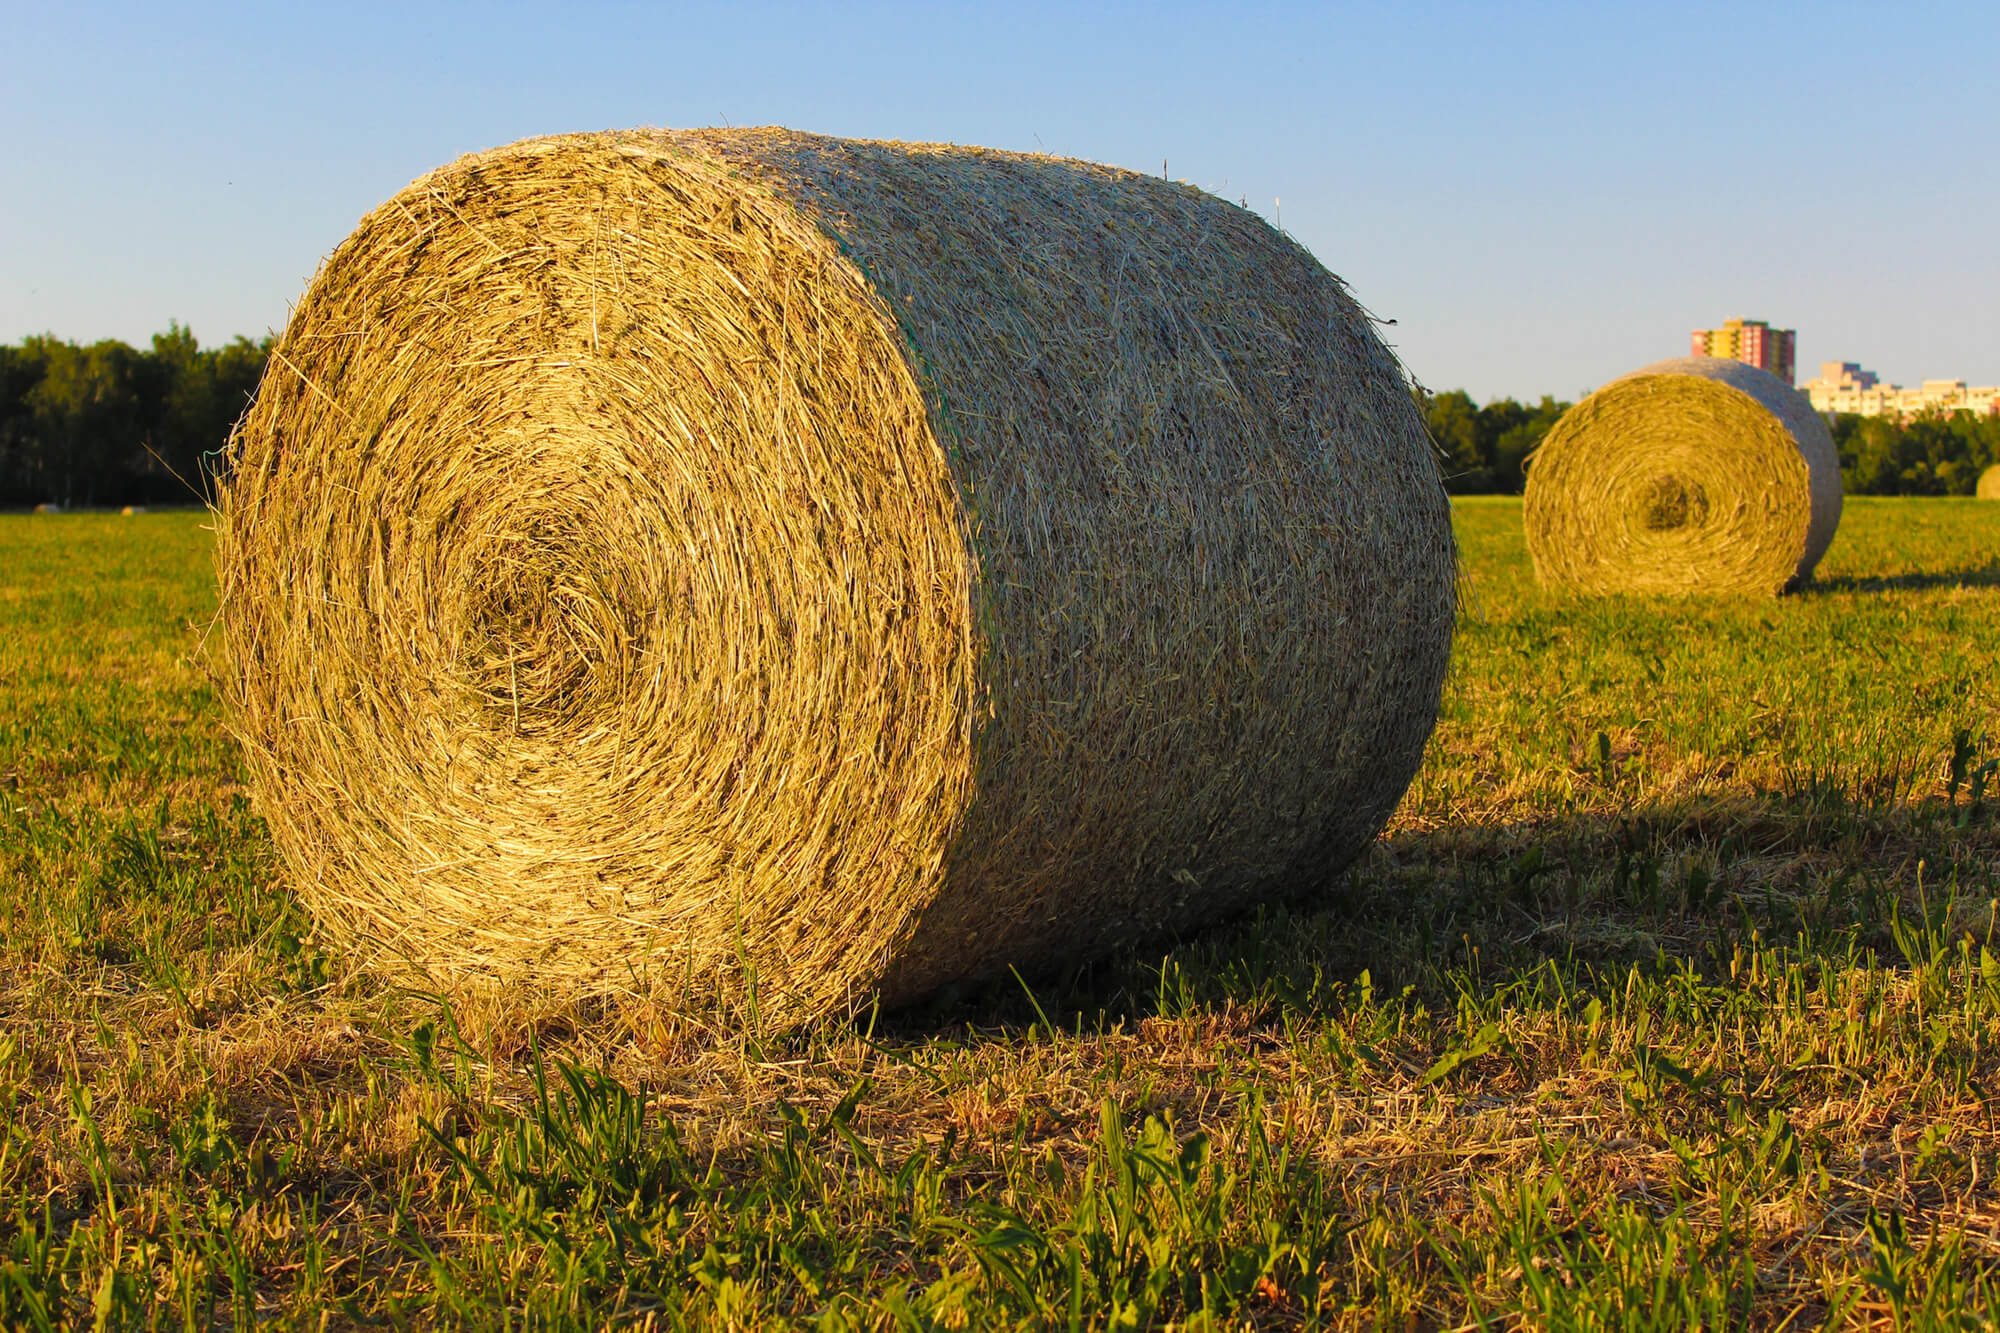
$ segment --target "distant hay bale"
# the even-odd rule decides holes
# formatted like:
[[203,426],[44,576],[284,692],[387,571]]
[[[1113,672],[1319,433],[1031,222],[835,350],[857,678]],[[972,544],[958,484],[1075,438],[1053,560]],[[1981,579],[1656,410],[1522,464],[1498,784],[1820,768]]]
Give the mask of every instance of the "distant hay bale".
[[2000,499],[2000,465],[1995,465],[1984,470],[1979,477],[1976,490],[1976,497],[1982,499]]
[[338,934],[370,955],[452,983],[525,981],[565,993],[675,990],[705,1004],[755,994],[764,1014],[794,1019],[1162,938],[1275,895],[1321,884],[1373,838],[1405,789],[1435,721],[1454,608],[1455,554],[1438,472],[1402,372],[1337,278],[1257,217],[1184,185],[1078,162],[946,146],[860,142],[762,130],[622,133],[531,140],[442,167],[376,210],[322,267],[275,348],[219,504],[221,670],[256,796],[300,894]]
[[1731,359],[1680,358],[1649,365],[1600,388],[1563,415],[1530,459],[1524,503],[1526,537],[1539,581],[1590,593],[1779,593],[1803,584],[1833,539],[1841,511],[1843,484],[1829,430],[1805,397],[1765,371]]
[[36,514],[57,514],[62,512],[60,505],[53,503],[41,503],[35,505],[32,512]]
[[131,516],[140,515],[146,513],[147,511],[145,506],[126,505],[120,509],[121,516]]

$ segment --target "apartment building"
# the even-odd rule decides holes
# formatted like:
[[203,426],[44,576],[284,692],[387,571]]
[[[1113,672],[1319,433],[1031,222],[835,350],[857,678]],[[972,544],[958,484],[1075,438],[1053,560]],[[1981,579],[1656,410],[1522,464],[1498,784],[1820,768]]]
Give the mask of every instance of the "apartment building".
[[1906,418],[1923,413],[1965,411],[2000,416],[2000,385],[1970,386],[1963,380],[1926,379],[1918,389],[1880,383],[1879,377],[1853,362],[1825,362],[1818,377],[1799,386],[1819,412]]
[[1772,328],[1762,320],[1729,319],[1719,328],[1693,331],[1691,335],[1691,355],[1739,360],[1765,370],[1791,385],[1794,379],[1796,330]]

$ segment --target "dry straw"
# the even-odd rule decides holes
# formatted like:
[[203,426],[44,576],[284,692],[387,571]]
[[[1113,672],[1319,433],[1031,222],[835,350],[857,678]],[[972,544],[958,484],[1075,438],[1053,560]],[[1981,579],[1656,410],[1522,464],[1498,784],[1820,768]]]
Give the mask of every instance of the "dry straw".
[[223,673],[257,797],[300,893],[350,943],[442,982],[525,981],[561,992],[675,991],[700,1002],[755,993],[766,1014],[792,1019],[1164,936],[1325,879],[1372,838],[1404,790],[1435,720],[1454,606],[1454,552],[1438,473],[1400,369],[1339,281],[1257,217],[1181,184],[1058,158],[753,130],[619,133],[534,140],[462,160],[423,178],[373,213],[322,267],[275,348],[220,503]]
[[1976,497],[1982,499],[2000,499],[2000,465],[1995,465],[1984,470],[1979,477],[1976,490]]
[[1839,522],[1842,497],[1839,463],[1827,427],[1804,396],[1763,370],[1733,360],[1683,357],[1652,364],[1598,389],[1560,418],[1530,461],[1524,505],[1528,545],[1539,581],[1585,592],[1776,594],[1802,585],[1828,546]]

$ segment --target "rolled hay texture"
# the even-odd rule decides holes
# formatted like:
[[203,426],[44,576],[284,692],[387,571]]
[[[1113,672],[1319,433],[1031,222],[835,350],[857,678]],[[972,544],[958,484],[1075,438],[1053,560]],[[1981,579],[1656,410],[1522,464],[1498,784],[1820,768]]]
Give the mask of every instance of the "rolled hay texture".
[[1980,499],[2000,500],[2000,465],[1995,465],[1984,470],[1979,477],[1976,489],[1976,497]]
[[1828,429],[1806,397],[1763,370],[1730,359],[1677,358],[1649,365],[1598,389],[1565,413],[1529,460],[1524,502],[1525,533],[1539,582],[1589,593],[1740,593],[1774,595],[1803,584],[1833,539],[1843,503],[1839,462]]
[[628,132],[531,140],[442,167],[377,209],[323,265],[276,345],[219,502],[222,676],[257,800],[301,896],[351,948],[449,983],[522,981],[559,991],[674,993],[696,1004],[754,995],[765,1016],[794,1019],[1174,934],[1271,896],[1320,884],[1373,838],[1407,786],[1435,720],[1455,603],[1455,554],[1439,475],[1400,369],[1337,278],[1257,217],[1186,186],[1074,161],[944,146],[846,141],[774,130]]

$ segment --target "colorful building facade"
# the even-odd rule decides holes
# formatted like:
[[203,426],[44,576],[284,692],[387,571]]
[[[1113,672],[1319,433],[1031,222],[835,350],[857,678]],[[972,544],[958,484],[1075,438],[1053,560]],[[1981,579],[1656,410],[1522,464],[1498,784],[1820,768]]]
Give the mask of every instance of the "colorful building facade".
[[1794,382],[1796,330],[1772,328],[1762,320],[1729,319],[1719,328],[1693,331],[1691,337],[1691,355],[1739,360],[1767,371],[1789,385]]

